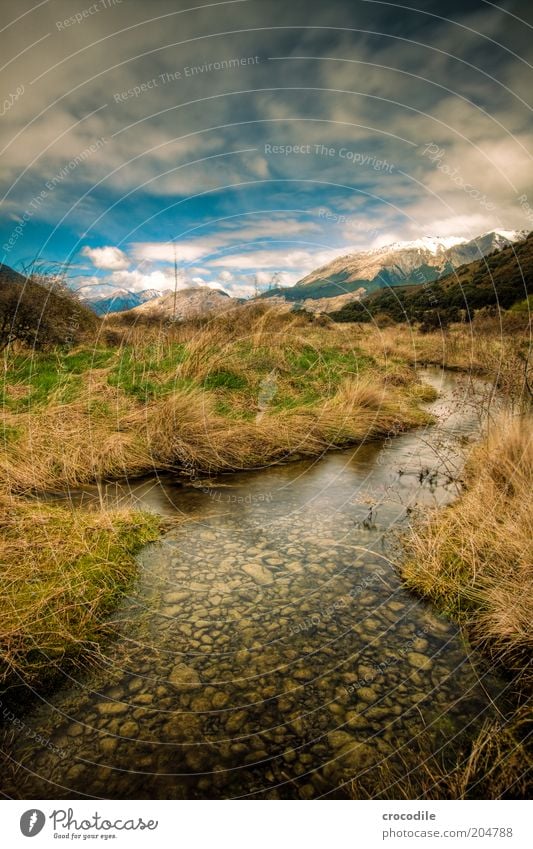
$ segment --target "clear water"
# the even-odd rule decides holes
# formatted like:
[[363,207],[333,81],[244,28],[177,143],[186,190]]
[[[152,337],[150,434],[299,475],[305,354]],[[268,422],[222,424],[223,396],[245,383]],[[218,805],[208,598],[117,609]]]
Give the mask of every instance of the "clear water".
[[439,422],[383,443],[366,444],[319,458],[188,484],[166,476],[69,494],[73,502],[88,505],[93,501],[133,502],[168,516],[180,515],[187,520],[142,553],[139,583],[114,617],[115,636],[89,670],[65,677],[62,686],[23,718],[23,729],[9,727],[2,745],[8,762],[2,781],[6,795],[27,798],[311,798],[343,795],[352,776],[362,774],[377,762],[401,757],[421,734],[430,735],[436,752],[444,743],[454,746],[503,704],[506,685],[465,645],[454,627],[401,587],[389,531],[404,526],[412,515],[456,498],[464,444],[477,434],[488,409],[488,387],[457,376],[426,369],[424,377],[440,390],[440,399],[430,406]]

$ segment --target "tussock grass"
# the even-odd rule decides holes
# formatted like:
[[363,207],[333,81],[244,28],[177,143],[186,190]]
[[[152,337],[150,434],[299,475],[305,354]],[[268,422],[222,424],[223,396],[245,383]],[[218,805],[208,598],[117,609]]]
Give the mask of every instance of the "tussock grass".
[[528,799],[533,764],[525,741],[531,731],[531,713],[525,706],[517,710],[509,721],[487,720],[472,741],[460,743],[459,748],[448,746],[426,731],[400,752],[394,752],[351,782],[348,791],[352,799],[482,799]]
[[157,537],[159,521],[154,517],[126,511],[85,511],[4,497],[0,498],[0,563],[0,684],[25,683],[33,686],[42,684],[56,666],[67,660],[73,661],[94,651],[106,633],[105,617],[116,605],[136,575],[135,551]]
[[492,426],[484,442],[472,450],[466,466],[466,488],[460,500],[444,510],[433,513],[426,523],[415,525],[406,539],[406,559],[402,567],[402,574],[408,586],[433,602],[465,626],[472,640],[510,668],[521,673],[525,681],[531,681],[533,637],[533,512],[531,506],[531,493],[533,486],[533,415],[504,416]]
[[[379,365],[360,349],[342,326],[315,326],[300,316],[253,304],[233,315],[221,314],[206,326],[195,323],[167,328],[122,328],[121,345],[115,349],[78,350],[58,359],[61,375],[68,377],[71,396],[59,395],[51,373],[52,354],[46,354],[46,364],[37,355],[32,368],[18,356],[8,363],[6,388],[30,386],[32,402],[4,407],[4,431],[11,435],[0,455],[0,488],[17,493],[62,489],[105,478],[132,476],[163,468],[213,472],[250,468],[294,455],[314,455],[332,447],[397,432],[429,420],[418,404],[428,397],[412,369],[404,364]],[[261,400],[266,382],[274,387],[265,405]]]
[[357,345],[381,365],[387,364],[389,368],[396,369],[409,363],[418,365],[433,364],[474,374],[484,375],[493,381],[510,405],[517,409],[527,407],[531,401],[531,389],[533,385],[533,361],[530,357],[532,340],[530,325],[515,329],[496,323],[494,319],[485,319],[481,316],[469,324],[452,326],[440,332],[421,333],[407,324],[379,327],[367,325],[351,325]]

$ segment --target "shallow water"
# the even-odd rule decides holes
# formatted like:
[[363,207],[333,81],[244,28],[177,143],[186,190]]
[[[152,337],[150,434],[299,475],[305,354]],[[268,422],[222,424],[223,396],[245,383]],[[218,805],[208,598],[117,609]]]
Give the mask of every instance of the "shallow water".
[[229,797],[300,798],[342,796],[348,780],[382,759],[399,758],[423,732],[437,750],[446,743],[454,747],[504,704],[505,686],[462,641],[455,628],[402,588],[395,569],[389,531],[419,511],[454,500],[463,459],[461,445],[480,431],[480,399],[487,408],[489,394],[486,385],[436,370],[424,370],[424,378],[440,389],[440,399],[430,406],[439,423],[381,443],[366,444],[313,459],[186,485],[168,475],[71,494],[72,502],[90,505],[92,499],[133,503],[169,515],[181,514],[188,520],[144,551],[138,585],[113,618],[116,634],[92,669],[66,679],[58,691],[23,718],[23,727],[9,728],[3,746],[12,766],[3,775],[4,794],[28,798],[225,798]]

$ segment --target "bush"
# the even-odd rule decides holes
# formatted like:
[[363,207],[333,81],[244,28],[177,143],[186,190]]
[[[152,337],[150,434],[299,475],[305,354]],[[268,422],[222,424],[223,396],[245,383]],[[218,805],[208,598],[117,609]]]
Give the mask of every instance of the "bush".
[[0,351],[13,342],[18,341],[37,349],[41,349],[57,345],[76,344],[89,332],[95,330],[99,322],[95,314],[77,300],[64,288],[56,286],[54,291],[29,278],[23,278],[23,283],[2,276],[0,288]]

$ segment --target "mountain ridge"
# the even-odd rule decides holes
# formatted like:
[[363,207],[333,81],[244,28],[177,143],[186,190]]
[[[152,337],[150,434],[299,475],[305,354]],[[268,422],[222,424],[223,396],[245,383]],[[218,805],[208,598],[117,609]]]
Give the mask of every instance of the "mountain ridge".
[[474,238],[425,236],[417,240],[393,243],[375,248],[343,255],[309,273],[290,288],[270,290],[265,296],[281,295],[291,301],[307,298],[319,298],[337,296],[365,288],[365,294],[391,286],[418,285],[431,282],[453,271],[456,267],[478,259],[524,238],[528,231],[500,230],[488,231]]

